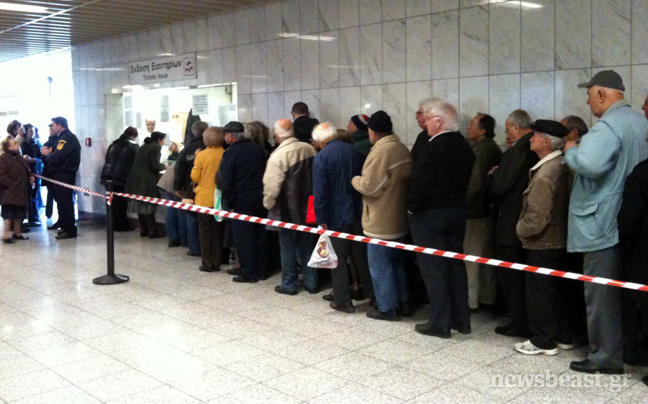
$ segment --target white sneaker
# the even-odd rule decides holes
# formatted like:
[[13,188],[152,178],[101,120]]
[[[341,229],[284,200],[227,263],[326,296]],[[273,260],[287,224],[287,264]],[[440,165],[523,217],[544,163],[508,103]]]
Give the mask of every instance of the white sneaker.
[[557,342],[557,347],[562,350],[571,350],[574,348],[574,344],[572,343],[563,343]]
[[530,355],[537,355],[541,354],[550,356],[557,355],[558,351],[558,348],[548,349],[542,349],[537,347],[530,342],[528,339],[527,341],[515,344],[515,349],[519,352],[523,354]]

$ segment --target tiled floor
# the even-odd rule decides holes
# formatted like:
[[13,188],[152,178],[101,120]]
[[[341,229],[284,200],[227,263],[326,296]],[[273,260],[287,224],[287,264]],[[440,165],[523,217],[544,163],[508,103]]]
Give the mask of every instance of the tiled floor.
[[513,383],[516,387],[497,387],[501,378],[531,375],[550,384],[560,376],[583,382],[582,376],[568,370],[569,361],[584,357],[584,351],[561,351],[557,357],[525,357],[514,352],[512,345],[516,341],[498,336],[492,331],[498,323],[485,314],[474,314],[472,336],[454,335],[449,341],[414,334],[413,324],[426,318],[425,307],[412,319],[396,323],[372,321],[365,316],[366,303],[359,305],[356,313],[349,315],[332,311],[319,295],[300,294],[294,297],[276,294],[273,290],[279,276],[257,284],[234,284],[226,273],[199,273],[199,259],[187,257],[183,248],[168,249],[165,240],[141,239],[136,232],[116,234],[116,272],[130,275],[131,281],[122,285],[94,286],[92,279],[106,272],[105,230],[82,222],[79,239],[59,242],[43,228],[32,232],[30,241],[0,246],[0,402],[23,403],[279,403],[335,404],[340,403],[489,403],[592,402],[635,403],[648,401],[648,389],[639,379],[648,372],[647,368],[626,368],[629,378],[616,380],[604,375],[596,380],[599,387],[540,387]]

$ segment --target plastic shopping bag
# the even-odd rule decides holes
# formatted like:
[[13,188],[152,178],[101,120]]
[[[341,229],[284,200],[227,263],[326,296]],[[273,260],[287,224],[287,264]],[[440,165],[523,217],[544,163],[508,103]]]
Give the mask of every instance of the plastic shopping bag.
[[[214,209],[221,210],[222,210],[222,194],[221,190],[217,187],[215,190],[214,197]],[[224,217],[219,215],[215,215],[214,217],[217,222],[222,222],[224,219]]]
[[314,268],[336,268],[338,265],[338,258],[334,250],[329,237],[325,235],[320,235],[319,239],[308,263],[308,266]]

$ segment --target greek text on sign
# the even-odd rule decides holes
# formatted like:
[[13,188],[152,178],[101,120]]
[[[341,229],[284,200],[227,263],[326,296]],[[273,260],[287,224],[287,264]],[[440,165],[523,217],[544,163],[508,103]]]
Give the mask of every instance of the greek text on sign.
[[196,60],[195,53],[180,55],[170,56],[144,61],[134,62],[129,64],[130,76],[130,84],[133,85],[192,79],[196,79]]

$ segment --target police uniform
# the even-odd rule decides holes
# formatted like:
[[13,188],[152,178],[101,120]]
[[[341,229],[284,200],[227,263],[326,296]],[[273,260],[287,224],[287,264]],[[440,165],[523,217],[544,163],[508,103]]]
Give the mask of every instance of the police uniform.
[[[80,162],[81,147],[77,138],[69,129],[66,129],[55,137],[48,140],[49,146],[53,148],[51,153],[43,157],[49,173],[52,179],[72,185],[75,185],[76,175]],[[74,214],[73,190],[65,187],[54,186],[54,197],[58,206],[59,214],[59,218],[58,222],[63,232],[58,238],[76,237],[77,231]]]

